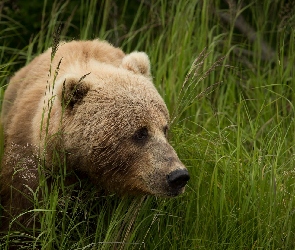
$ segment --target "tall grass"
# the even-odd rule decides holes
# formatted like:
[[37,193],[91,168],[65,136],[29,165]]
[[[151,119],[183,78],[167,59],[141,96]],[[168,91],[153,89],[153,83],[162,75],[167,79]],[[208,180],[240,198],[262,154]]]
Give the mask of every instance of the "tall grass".
[[[6,77],[13,74],[12,70],[16,65],[28,63],[34,55],[42,52],[51,45],[53,31],[61,25],[61,39],[89,39],[96,38],[107,39],[127,52],[138,50],[146,51],[150,56],[155,85],[165,100],[172,116],[171,142],[190,172],[191,179],[183,196],[173,199],[162,199],[153,197],[119,198],[115,196],[99,197],[92,186],[70,196],[75,187],[63,187],[64,171],[55,174],[50,193],[44,184],[39,186],[45,198],[41,203],[35,195],[35,208],[32,212],[41,223],[41,230],[26,231],[27,250],[36,247],[44,249],[294,249],[295,215],[294,185],[295,181],[294,156],[294,52],[294,32],[290,23],[293,16],[283,19],[273,18],[282,4],[265,0],[260,3],[238,4],[228,10],[228,6],[219,1],[174,1],[160,0],[135,2],[127,0],[120,4],[115,1],[105,0],[99,3],[101,8],[97,10],[98,0],[81,1],[81,7],[73,7],[69,1],[54,1],[51,12],[46,12],[47,1],[44,1],[40,33],[34,35],[25,48],[11,48],[8,42],[1,47],[1,71],[6,73],[0,78],[1,86],[7,85]],[[241,14],[256,32],[256,39],[252,41],[233,24]],[[20,38],[20,24],[2,15],[9,29],[0,31],[3,39],[9,34],[14,34],[16,38]],[[22,239],[19,232],[2,235],[1,248],[6,249],[9,241]],[[262,44],[265,40],[273,50],[272,58],[264,58]],[[227,9],[233,21],[227,23],[221,20],[222,8]],[[75,37],[67,37],[74,30],[78,33]],[[74,26],[74,20],[79,19],[79,26]],[[3,87],[0,93],[0,101],[3,97]],[[61,171],[65,165],[61,162]]]

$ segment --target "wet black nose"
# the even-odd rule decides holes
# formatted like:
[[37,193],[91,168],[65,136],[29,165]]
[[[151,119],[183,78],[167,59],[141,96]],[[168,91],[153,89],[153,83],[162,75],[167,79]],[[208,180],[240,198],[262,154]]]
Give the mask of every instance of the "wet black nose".
[[168,175],[167,174],[167,179],[168,183],[171,188],[180,188],[184,187],[190,178],[190,177],[187,170],[182,170],[176,170],[172,172]]

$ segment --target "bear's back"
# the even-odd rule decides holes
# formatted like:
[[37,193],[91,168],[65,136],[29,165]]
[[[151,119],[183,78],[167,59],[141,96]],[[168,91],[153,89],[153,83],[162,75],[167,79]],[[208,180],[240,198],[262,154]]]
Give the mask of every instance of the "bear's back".
[[81,67],[87,68],[87,63],[93,60],[119,67],[125,55],[122,50],[114,47],[105,41],[94,40],[92,41],[73,41],[66,43],[61,42],[57,49],[51,61],[52,53],[52,48],[49,49],[44,53],[35,58],[26,66],[17,72],[11,79],[8,87],[5,92],[5,96],[3,102],[1,116],[1,122],[3,125],[5,131],[9,126],[10,121],[17,115],[20,121],[31,121],[27,118],[34,114],[40,100],[40,98],[44,98],[46,87],[50,82],[52,84],[56,72],[61,75],[67,71],[69,66],[77,64]]

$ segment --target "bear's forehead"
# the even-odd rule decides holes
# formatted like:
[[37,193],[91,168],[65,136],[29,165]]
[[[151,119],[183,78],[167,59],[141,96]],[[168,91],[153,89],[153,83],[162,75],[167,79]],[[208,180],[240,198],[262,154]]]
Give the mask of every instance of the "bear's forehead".
[[115,118],[125,120],[125,119],[140,120],[152,120],[161,121],[159,120],[168,121],[169,119],[169,114],[166,106],[163,101],[156,101],[152,99],[129,98],[117,96],[116,98],[110,99],[88,98],[92,100],[89,102],[86,100],[81,108],[93,114],[97,114],[102,117],[104,116],[109,117],[115,119]]
[[150,78],[134,74],[122,69],[117,69],[105,67],[103,72],[97,69],[85,78],[85,84],[89,85],[89,90],[84,102],[84,106],[81,111],[88,113],[89,117],[94,116],[98,123],[116,123],[132,124],[137,127],[157,123],[163,126],[169,122],[169,116],[167,108],[162,98],[155,87]]
[[86,102],[93,105],[98,109],[108,109],[110,112],[118,114],[126,114],[141,117],[139,116],[143,116],[164,117],[167,121],[169,118],[169,116],[167,108],[162,98],[157,91],[153,85],[142,85],[136,86],[132,85],[126,86],[119,85],[115,86],[97,86],[91,89],[88,96]]
[[84,119],[88,116],[88,121],[95,124],[100,124],[100,126],[124,126],[133,130],[140,127],[146,126],[152,128],[166,126],[169,122],[169,115],[165,103],[158,93],[154,96],[149,94],[141,95],[134,95],[123,93],[125,91],[113,93],[108,90],[104,90],[100,89],[100,90],[89,91],[89,93],[85,99],[84,103],[79,108],[79,115]]

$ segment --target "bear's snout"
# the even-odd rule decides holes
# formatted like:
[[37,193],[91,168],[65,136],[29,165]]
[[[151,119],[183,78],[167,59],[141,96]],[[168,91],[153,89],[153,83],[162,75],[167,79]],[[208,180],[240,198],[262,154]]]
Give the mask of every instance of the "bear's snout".
[[171,187],[173,189],[180,189],[184,187],[186,185],[190,178],[188,171],[185,169],[179,169],[174,171],[173,171],[167,175],[167,180],[169,187]]

